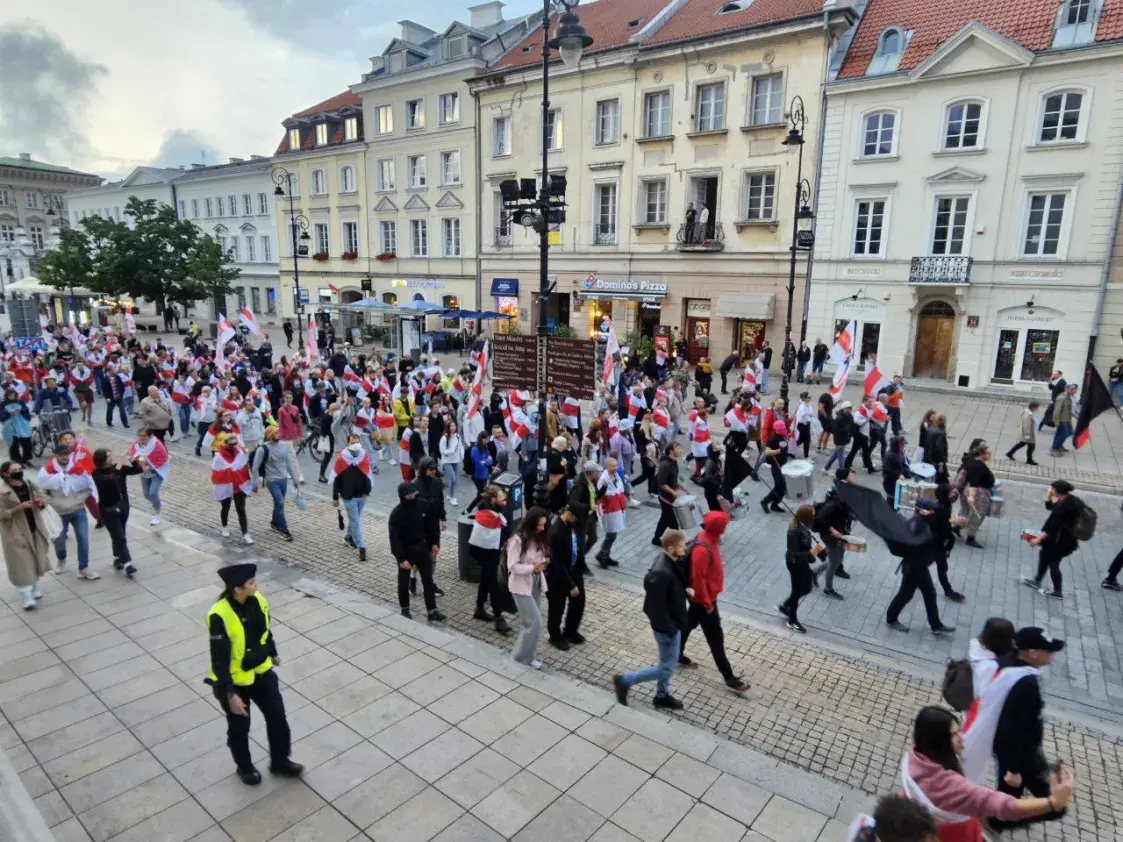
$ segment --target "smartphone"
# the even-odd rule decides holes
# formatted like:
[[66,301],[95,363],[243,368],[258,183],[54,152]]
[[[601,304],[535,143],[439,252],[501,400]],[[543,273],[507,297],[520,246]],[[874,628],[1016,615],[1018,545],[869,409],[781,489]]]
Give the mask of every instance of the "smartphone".
[[1057,761],[1049,765],[1049,769],[1050,773],[1056,775],[1060,775],[1063,768],[1064,768],[1064,764],[1062,760],[1057,760]]

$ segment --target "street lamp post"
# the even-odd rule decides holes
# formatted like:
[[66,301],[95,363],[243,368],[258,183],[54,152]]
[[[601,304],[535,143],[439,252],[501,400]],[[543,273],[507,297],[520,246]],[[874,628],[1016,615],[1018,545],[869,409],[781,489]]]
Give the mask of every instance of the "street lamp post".
[[789,133],[782,143],[786,146],[795,146],[798,150],[792,236],[790,254],[788,292],[782,365],[782,377],[780,395],[787,413],[789,405],[789,388],[794,357],[791,334],[792,326],[794,292],[798,252],[812,249],[814,240],[810,225],[814,215],[810,207],[811,189],[807,180],[802,178],[802,155],[806,118],[802,98],[798,95],[793,98],[789,112]]
[[278,197],[288,196],[289,208],[289,223],[293,263],[294,283],[294,307],[297,317],[298,344],[303,348],[304,342],[304,307],[300,288],[298,259],[301,248],[307,253],[307,246],[300,244],[311,239],[308,233],[309,223],[308,218],[295,212],[292,184],[295,175],[284,167],[278,166],[271,171],[271,177],[276,186],[274,195]]
[[[551,288],[548,279],[548,257],[550,224],[565,222],[565,200],[566,180],[564,176],[549,174],[550,129],[549,68],[552,50],[557,50],[562,62],[569,68],[577,67],[584,51],[594,42],[583,28],[573,10],[577,3],[566,0],[543,0],[542,17],[542,46],[541,159],[542,163],[541,180],[535,196],[534,179],[510,180],[499,185],[505,212],[512,212],[519,223],[534,228],[539,235],[538,346],[538,368],[536,374],[536,385],[538,393],[538,472],[534,504],[546,508],[548,503],[546,454],[550,444],[546,439],[547,390],[545,372],[545,350],[548,333],[548,298]],[[551,7],[560,7],[562,12],[553,39],[549,32]]]

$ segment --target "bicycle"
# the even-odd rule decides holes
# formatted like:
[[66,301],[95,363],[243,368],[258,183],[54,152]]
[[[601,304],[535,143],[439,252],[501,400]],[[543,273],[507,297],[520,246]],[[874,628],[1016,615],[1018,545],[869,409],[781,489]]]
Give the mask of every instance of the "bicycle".
[[[70,430],[69,419],[69,411],[65,409],[50,411],[44,411],[38,414],[33,422],[34,427],[32,441],[32,447],[33,455],[37,458],[41,457],[48,447],[52,449],[57,445],[59,433]],[[61,421],[66,420],[65,426]]]
[[321,462],[326,453],[327,443],[327,437],[322,435],[316,428],[310,427],[304,438],[296,445],[295,450],[296,455],[299,456],[306,448],[312,457],[317,463]]

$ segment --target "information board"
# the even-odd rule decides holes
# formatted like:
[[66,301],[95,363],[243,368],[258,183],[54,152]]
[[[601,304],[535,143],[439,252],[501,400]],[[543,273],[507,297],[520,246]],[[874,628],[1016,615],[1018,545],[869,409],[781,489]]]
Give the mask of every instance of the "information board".
[[546,357],[546,374],[547,388],[559,394],[580,399],[593,399],[595,395],[596,342],[592,340],[551,337],[547,340]]
[[536,389],[537,360],[538,337],[518,334],[496,334],[491,338],[492,370],[492,379],[495,387],[501,389],[528,390],[532,391]]

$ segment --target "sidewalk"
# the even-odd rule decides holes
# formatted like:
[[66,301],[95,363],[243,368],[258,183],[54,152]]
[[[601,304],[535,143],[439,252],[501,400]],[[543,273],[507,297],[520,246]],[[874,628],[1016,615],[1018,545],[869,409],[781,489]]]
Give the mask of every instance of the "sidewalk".
[[[551,672],[524,669],[499,650],[451,631],[409,621],[362,595],[309,579],[269,559],[260,560],[259,583],[271,606],[283,665],[278,667],[294,739],[293,758],[307,766],[302,781],[269,776],[261,714],[254,713],[254,749],[265,775],[262,786],[249,788],[237,781],[225,742],[225,722],[202,678],[208,658],[201,619],[218,592],[217,557],[151,536],[134,553],[142,573],[132,582],[111,574],[94,583],[60,575],[44,581],[42,608],[24,613],[13,600],[0,605],[0,746],[20,775],[24,791],[6,795],[32,799],[59,842],[219,842],[390,840],[394,842],[526,840],[618,842],[703,839],[709,842],[843,842],[850,819],[870,797],[655,712],[638,699],[625,709],[606,691]],[[98,534],[93,564],[103,568],[109,556],[107,542]]]

